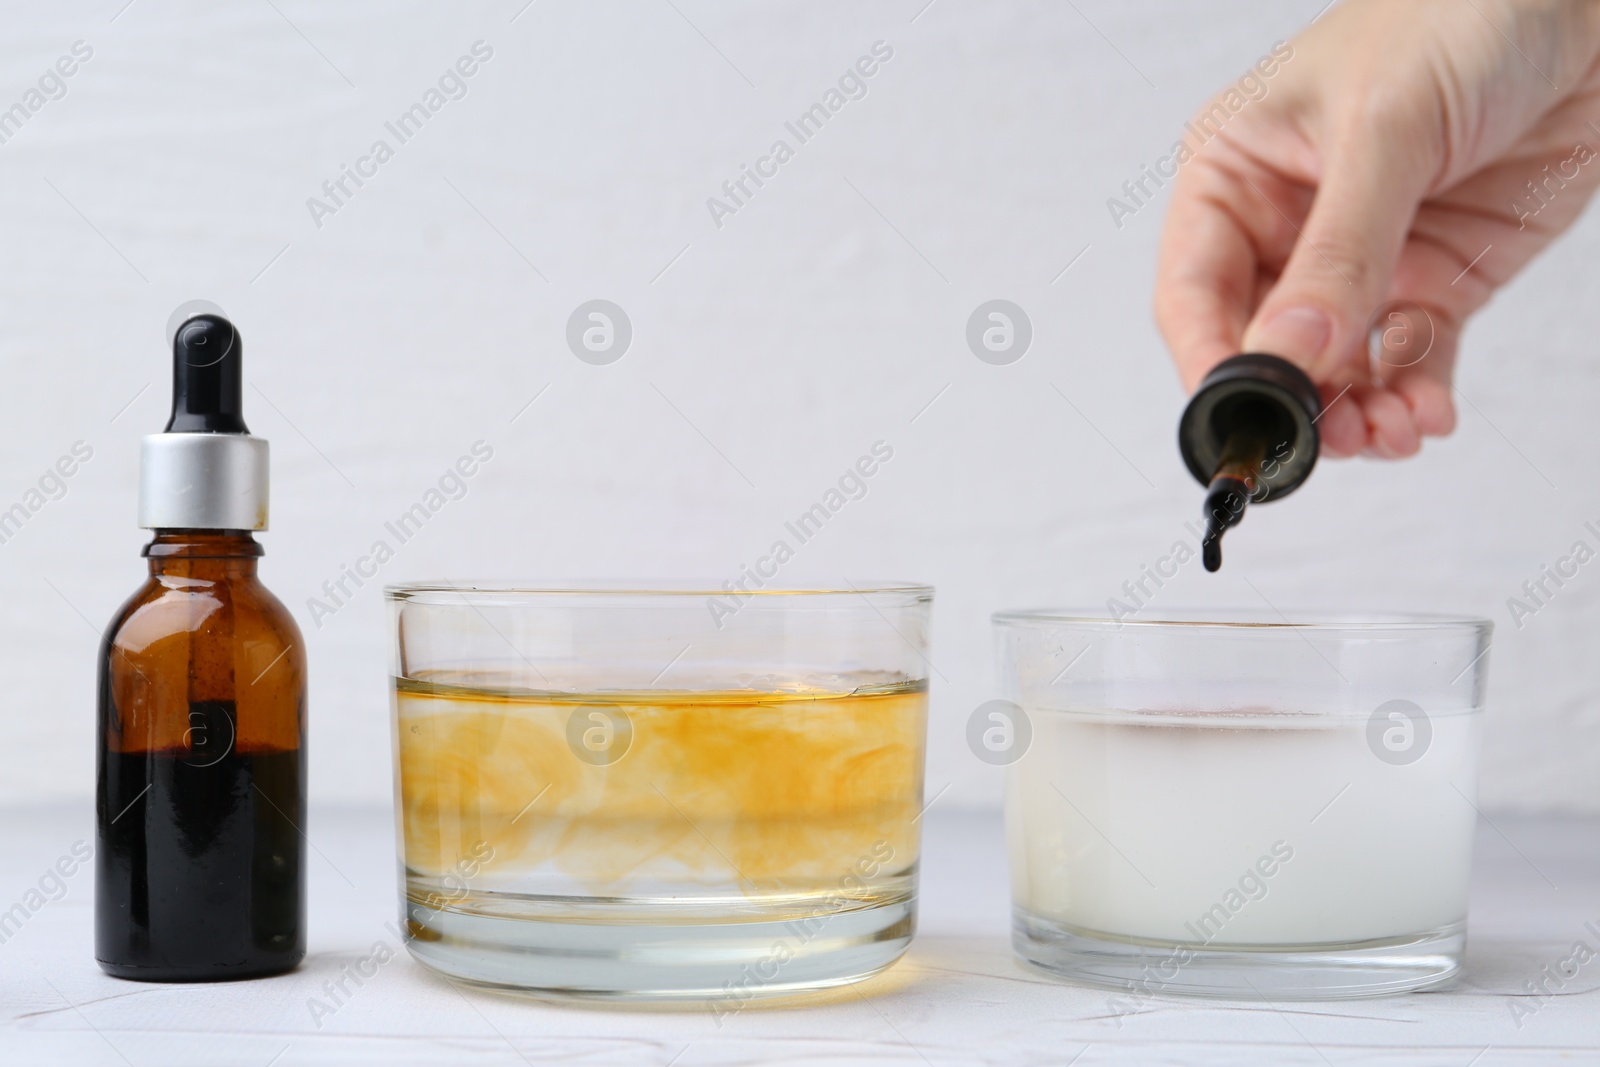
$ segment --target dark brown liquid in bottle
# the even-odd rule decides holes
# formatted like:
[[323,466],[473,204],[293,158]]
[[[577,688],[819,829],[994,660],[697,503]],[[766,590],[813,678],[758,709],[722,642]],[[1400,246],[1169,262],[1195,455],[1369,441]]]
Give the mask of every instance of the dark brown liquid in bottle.
[[289,613],[255,578],[259,547],[246,532],[164,530],[148,546],[151,580],[123,607],[107,633],[101,657],[97,799],[96,957],[105,971],[119,977],[158,981],[224,980],[278,973],[293,968],[304,955],[304,761],[305,661],[300,635]]

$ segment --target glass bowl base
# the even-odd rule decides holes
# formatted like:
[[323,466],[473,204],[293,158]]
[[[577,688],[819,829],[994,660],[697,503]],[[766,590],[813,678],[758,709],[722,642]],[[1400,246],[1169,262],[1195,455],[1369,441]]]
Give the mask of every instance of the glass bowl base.
[[419,962],[444,975],[482,986],[537,995],[632,1001],[703,1001],[714,1014],[732,1013],[751,1000],[786,997],[856,982],[888,968],[908,949],[914,929],[915,898],[905,898],[810,918],[752,917],[716,922],[673,921],[668,907],[657,922],[636,914],[617,922],[477,914],[405,904],[409,951]]
[[1014,909],[1013,946],[1020,959],[1069,981],[1115,991],[1123,1002],[1112,1007],[1130,1015],[1155,996],[1171,995],[1268,1001],[1325,1000],[1389,995],[1445,987],[1458,976],[1465,947],[1465,923],[1407,936],[1339,944],[1253,945],[1189,944],[1135,940],[1071,927],[1018,908]]

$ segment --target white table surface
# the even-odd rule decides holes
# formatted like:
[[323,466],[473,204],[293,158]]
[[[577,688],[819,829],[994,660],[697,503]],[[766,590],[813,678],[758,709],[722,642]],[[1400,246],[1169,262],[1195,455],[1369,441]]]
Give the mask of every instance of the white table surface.
[[[749,1008],[717,1025],[705,1009],[666,1011],[584,1007],[456,989],[400,953],[318,1027],[307,1004],[323,984],[382,940],[397,946],[392,823],[378,810],[313,811],[309,957],[297,972],[270,980],[216,985],[146,985],[103,976],[92,959],[92,870],[75,873],[64,897],[43,907],[0,948],[0,1065],[129,1065],[478,1064],[496,1067],[546,1063],[694,1065],[775,1064],[1241,1064],[1500,1065],[1600,1063],[1600,957],[1590,962],[1546,1001],[1531,1002],[1523,985],[1568,956],[1579,939],[1600,950],[1585,922],[1600,928],[1600,820],[1501,818],[1480,824],[1465,978],[1451,991],[1380,999],[1293,1005],[1158,998],[1144,1012],[1117,1021],[1104,992],[1070,986],[1017,964],[1009,949],[1005,860],[998,816],[933,810],[927,818],[921,923],[909,955],[883,977],[793,1009]],[[92,813],[87,808],[0,811],[5,844],[0,872],[0,911],[11,907],[77,839],[92,841]],[[1509,1005],[1519,995],[1539,1009],[1517,1023]]]

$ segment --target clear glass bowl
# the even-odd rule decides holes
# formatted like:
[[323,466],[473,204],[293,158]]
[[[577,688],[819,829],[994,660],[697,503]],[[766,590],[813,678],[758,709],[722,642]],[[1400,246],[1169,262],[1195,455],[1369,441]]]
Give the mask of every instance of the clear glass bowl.
[[444,974],[499,987],[599,997],[707,999],[723,1014],[752,999],[850,982],[889,966],[908,946],[914,926],[926,723],[929,588],[910,584],[729,593],[715,586],[527,586],[432,581],[389,588],[395,648],[394,697],[402,904],[412,955]]
[[996,614],[1000,674],[1011,718],[1006,816],[1014,905],[1014,947],[1023,959],[1069,979],[1120,990],[1112,1010],[1130,1011],[1159,993],[1302,999],[1377,995],[1444,985],[1458,974],[1465,942],[1468,879],[1476,817],[1476,778],[1491,623],[1485,619],[1422,616],[1288,617],[1249,612],[1114,620],[1085,613],[1043,610]]

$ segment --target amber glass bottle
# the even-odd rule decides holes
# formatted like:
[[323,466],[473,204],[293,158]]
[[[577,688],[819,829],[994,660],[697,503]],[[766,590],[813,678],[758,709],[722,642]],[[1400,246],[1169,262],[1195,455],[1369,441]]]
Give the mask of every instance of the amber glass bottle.
[[[260,546],[245,525],[266,526],[266,443],[249,436],[235,410],[227,429],[182,428],[144,439],[140,523],[156,531],[147,548],[149,579],[118,611],[101,644],[98,690],[96,956],[104,971],[119,977],[157,981],[213,981],[278,973],[293,968],[304,956],[306,658],[300,633],[290,613],[256,578]],[[180,427],[202,407],[215,414],[219,397],[237,396],[237,337],[225,319],[190,322],[178,344],[178,383],[174,422]],[[227,360],[214,358],[225,339]]]

